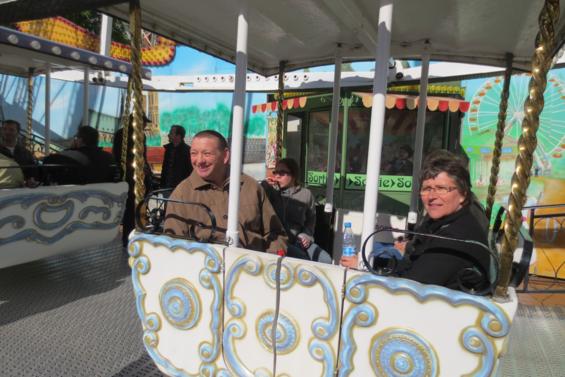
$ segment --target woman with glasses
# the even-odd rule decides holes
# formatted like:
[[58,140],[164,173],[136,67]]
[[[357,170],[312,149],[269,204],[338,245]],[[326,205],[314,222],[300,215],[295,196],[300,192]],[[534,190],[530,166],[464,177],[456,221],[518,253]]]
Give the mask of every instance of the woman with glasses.
[[287,255],[293,257],[331,263],[331,258],[328,253],[314,243],[314,234],[316,219],[315,201],[311,191],[301,185],[299,180],[300,170],[297,162],[290,158],[285,158],[278,161],[271,177],[262,183],[268,197],[283,225],[289,237],[289,246],[287,250]]
[[[420,197],[426,213],[416,228],[416,232],[474,241],[487,245],[488,230],[485,222],[478,218],[472,193],[469,173],[465,165],[455,154],[443,152],[425,162],[420,179]],[[416,235],[410,242],[396,242],[395,246],[403,255],[396,268],[395,275],[428,284],[440,285],[453,289],[480,290],[488,284],[490,257],[488,249],[474,243],[465,243]],[[342,257],[341,264],[347,267],[357,267],[358,257]]]

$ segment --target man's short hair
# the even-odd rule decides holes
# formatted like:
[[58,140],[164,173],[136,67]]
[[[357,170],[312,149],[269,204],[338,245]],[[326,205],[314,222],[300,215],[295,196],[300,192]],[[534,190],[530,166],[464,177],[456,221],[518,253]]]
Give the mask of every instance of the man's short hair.
[[171,128],[175,130],[175,134],[176,134],[180,135],[182,139],[184,139],[186,134],[186,131],[184,127],[180,125],[172,125]]
[[199,137],[210,137],[215,138],[218,140],[220,149],[223,150],[228,149],[228,143],[224,136],[219,133],[219,132],[212,130],[205,130],[197,133],[193,138],[194,139],[195,139]]
[[90,126],[80,126],[77,131],[76,137],[82,140],[83,144],[89,147],[97,147],[99,140],[99,135],[98,131],[94,128]]
[[16,126],[18,133],[21,131],[21,126],[19,122],[15,120],[11,119],[7,119],[2,122],[3,126],[7,125],[8,124],[12,124]]

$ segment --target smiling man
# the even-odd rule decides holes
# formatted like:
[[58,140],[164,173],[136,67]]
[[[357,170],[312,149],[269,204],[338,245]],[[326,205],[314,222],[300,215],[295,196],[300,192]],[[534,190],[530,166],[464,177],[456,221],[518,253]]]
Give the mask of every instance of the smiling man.
[[[227,225],[229,187],[229,164],[230,153],[226,139],[216,131],[206,130],[198,133],[193,137],[190,155],[193,171],[191,175],[179,184],[170,197],[172,201],[167,203],[167,207],[164,231],[169,234],[201,240],[206,239],[217,242],[224,242]],[[249,249],[274,253],[282,249],[286,251],[287,239],[284,229],[260,185],[252,177],[242,174],[239,182],[240,190],[239,226],[240,246]],[[199,206],[182,202],[202,203],[212,211],[217,223],[216,234],[211,234],[211,220],[205,209]]]

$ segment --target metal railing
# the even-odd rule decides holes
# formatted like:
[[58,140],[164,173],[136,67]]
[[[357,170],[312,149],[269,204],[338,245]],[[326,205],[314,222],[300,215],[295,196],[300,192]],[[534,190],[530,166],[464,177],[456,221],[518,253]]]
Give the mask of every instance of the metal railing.
[[[563,204],[535,205],[522,207],[524,210],[528,210],[529,234],[532,240],[547,243],[551,243],[555,242],[559,234],[563,230],[565,219],[565,203]],[[523,289],[518,292],[531,293],[565,293],[565,289],[552,289],[551,286],[565,283],[563,279],[559,278],[559,273],[565,265],[565,261],[558,266],[554,266],[549,257],[546,257],[554,273],[554,277],[548,277],[537,275],[537,278],[548,279],[552,281],[550,288],[538,289],[529,289],[529,274],[525,275]],[[544,220],[546,221],[546,239],[542,240],[536,238],[535,226]],[[558,209],[553,213],[536,213],[537,210]],[[553,220],[553,229],[549,230],[550,220]],[[537,247],[537,250],[545,254],[544,248]],[[561,245],[565,250],[565,245]]]

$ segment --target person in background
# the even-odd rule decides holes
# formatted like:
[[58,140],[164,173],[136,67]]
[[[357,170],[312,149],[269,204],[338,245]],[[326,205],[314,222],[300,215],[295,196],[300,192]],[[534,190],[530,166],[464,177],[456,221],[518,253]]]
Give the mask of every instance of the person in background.
[[186,132],[184,128],[180,125],[172,125],[168,135],[169,143],[164,146],[165,151],[160,181],[160,186],[162,189],[167,188],[174,188],[182,181],[190,175],[192,171],[192,166],[190,160],[190,146],[187,145],[184,140]]
[[[117,166],[112,155],[98,146],[99,140],[99,134],[97,130],[89,126],[80,126],[73,140],[70,148],[59,153],[50,155],[45,158],[43,163],[46,168],[51,181],[61,185],[66,184],[87,184],[92,183],[115,182],[118,178],[118,173]],[[47,165],[61,165],[52,168]]]
[[[416,227],[415,232],[431,234],[478,242],[487,246],[488,230],[475,216],[472,211],[472,192],[469,172],[460,159],[448,153],[444,153],[427,161],[423,168],[420,179],[420,197],[426,211],[425,215]],[[414,280],[426,284],[433,284],[447,287],[452,289],[481,290],[489,284],[487,277],[490,271],[490,252],[480,245],[420,236],[415,236],[411,241],[395,242],[395,248],[404,254],[395,271],[396,276]],[[341,257],[340,262],[342,266],[357,268],[359,256]],[[479,271],[480,275],[474,272]]]
[[290,158],[285,158],[278,161],[273,172],[273,176],[262,183],[267,195],[286,231],[289,238],[288,256],[328,263],[332,262],[331,256],[314,242],[314,236],[316,221],[315,201],[311,191],[301,185],[299,180],[300,174],[300,169],[297,162]]
[[413,162],[412,164],[413,151],[411,147],[403,143],[396,151],[394,158],[388,162],[385,166],[383,170],[389,174],[408,176],[406,175],[412,175],[413,171]]
[[36,168],[37,163],[31,152],[26,149],[19,141],[19,137],[21,130],[20,123],[14,120],[9,119],[2,122],[1,135],[2,139],[0,145],[0,153],[9,158],[14,160],[17,164],[23,167],[24,178],[28,181],[34,181],[38,176],[38,172]]
[[[167,202],[164,227],[164,233],[200,240],[208,239],[212,242],[225,242],[228,216],[228,202],[230,182],[229,175],[229,163],[230,153],[226,139],[216,131],[206,130],[196,134],[193,139],[191,149],[192,174],[178,185],[170,197],[171,201]],[[288,239],[282,226],[262,187],[251,177],[242,173],[240,180],[236,183],[240,189],[240,198],[238,220],[239,246],[248,249],[273,253],[286,253]],[[181,202],[196,202],[208,206],[217,220],[216,234],[211,234],[209,215],[200,207]]]
[[[125,181],[128,185],[128,194],[122,222],[122,242],[124,247],[127,247],[129,234],[135,227],[135,200],[134,189],[135,185],[134,180],[133,157],[133,131],[131,127],[128,130],[128,134],[126,160],[126,170],[124,175],[122,171],[121,160],[123,136],[123,127],[115,132],[113,140],[112,153],[117,164],[120,170],[120,176],[123,176]],[[152,180],[152,173],[147,160],[146,136],[144,132],[143,137],[144,173],[145,177],[144,182],[147,194],[153,189]],[[150,121],[143,113],[142,117],[144,131]],[[131,125],[133,121],[133,116],[129,115],[129,124]]]
[[22,171],[16,161],[0,153],[0,189],[6,189],[19,188],[24,185],[24,176]]

